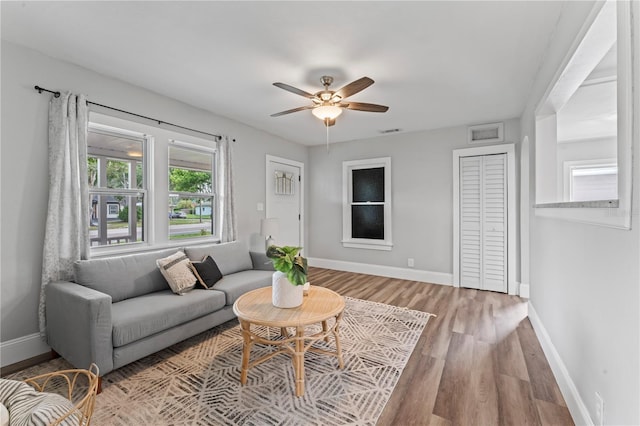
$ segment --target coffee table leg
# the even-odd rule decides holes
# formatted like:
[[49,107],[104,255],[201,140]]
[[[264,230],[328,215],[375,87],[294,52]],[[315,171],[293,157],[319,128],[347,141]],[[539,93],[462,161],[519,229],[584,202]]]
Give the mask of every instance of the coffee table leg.
[[328,335],[327,334],[328,327],[326,319],[325,321],[322,321],[322,325],[323,333],[326,335],[324,339],[325,342],[329,343],[330,340]]
[[335,323],[333,331],[335,340],[336,348],[337,355],[339,363],[339,368],[342,369],[344,368],[344,364],[342,354],[339,336],[339,324],[342,317],[342,311],[336,318],[336,323]]
[[250,329],[250,322],[240,320],[241,325],[243,337],[243,354],[242,359],[241,378],[240,380],[242,385],[246,384],[247,380],[249,364],[251,347],[253,342],[252,341]]
[[300,397],[304,395],[304,335],[304,327],[298,326],[296,329],[295,350],[294,359],[294,366],[296,378],[296,396]]

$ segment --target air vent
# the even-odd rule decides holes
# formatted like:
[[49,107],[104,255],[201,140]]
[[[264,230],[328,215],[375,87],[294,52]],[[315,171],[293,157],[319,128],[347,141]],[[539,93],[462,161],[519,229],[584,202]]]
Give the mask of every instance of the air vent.
[[399,132],[402,130],[398,128],[393,128],[395,129],[390,129],[378,131],[382,134],[386,134]]
[[468,143],[487,143],[504,142],[504,126],[502,122],[497,123],[492,123],[470,126],[468,128]]

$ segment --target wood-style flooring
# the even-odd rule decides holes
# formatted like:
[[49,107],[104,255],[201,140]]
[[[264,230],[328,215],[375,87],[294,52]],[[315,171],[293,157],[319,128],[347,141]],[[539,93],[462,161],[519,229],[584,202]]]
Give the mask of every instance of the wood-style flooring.
[[428,312],[438,316],[430,319],[377,424],[379,425],[574,425],[573,421],[527,315],[527,305],[523,299],[503,294],[317,268],[309,268],[310,284],[330,288],[343,295]]

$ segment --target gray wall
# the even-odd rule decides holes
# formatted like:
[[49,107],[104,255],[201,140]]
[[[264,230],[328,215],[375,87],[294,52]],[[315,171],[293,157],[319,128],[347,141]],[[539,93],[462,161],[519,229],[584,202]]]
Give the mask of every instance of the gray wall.
[[[634,193],[633,230],[622,230],[539,217],[531,209],[530,301],[554,345],[591,417],[595,420],[595,391],[599,392],[604,400],[605,424],[640,424],[639,405],[640,397],[639,372],[640,298],[639,244],[640,234],[638,229],[639,163],[636,155],[633,176]],[[593,2],[569,2],[557,28],[546,62],[542,65],[530,99],[521,120],[522,136],[528,136],[531,143],[531,173],[530,204],[534,205],[535,157],[534,109],[537,105],[593,6]],[[640,142],[636,139],[632,150],[640,152]],[[636,74],[636,88],[640,84]]]
[[[317,258],[403,268],[407,268],[407,258],[415,258],[415,270],[453,274],[453,261],[452,256],[453,222],[452,153],[454,149],[480,146],[467,144],[467,126],[461,126],[430,131],[391,135],[370,139],[330,145],[328,153],[324,145],[310,148],[309,161],[310,201],[309,256]],[[344,248],[341,243],[342,235],[342,161],[382,157],[391,157],[393,250],[389,251]],[[505,120],[505,143],[515,143],[519,154],[519,119]]]
[[49,94],[38,94],[32,87],[37,84],[47,88],[87,94],[90,100],[208,132],[229,135],[238,141],[233,145],[236,198],[240,239],[249,244],[259,230],[260,220],[265,214],[256,210],[257,203],[265,201],[265,155],[270,154],[307,163],[307,147],[275,137],[247,126],[74,65],[51,58],[37,52],[3,41],[1,51],[2,72],[1,77],[2,104],[1,115],[2,124],[0,154],[1,158],[0,179],[2,195],[0,301],[0,343],[38,332],[37,309],[40,281],[45,218],[47,210],[48,191],[47,128]]

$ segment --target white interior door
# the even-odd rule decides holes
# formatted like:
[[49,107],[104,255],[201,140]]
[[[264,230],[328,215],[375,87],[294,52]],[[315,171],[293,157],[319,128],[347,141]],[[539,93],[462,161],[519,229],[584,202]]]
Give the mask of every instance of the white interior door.
[[460,282],[460,286],[471,288],[481,288],[482,259],[481,228],[482,223],[481,216],[481,199],[482,195],[481,184],[482,156],[460,158]]
[[266,167],[266,218],[278,218],[278,234],[274,236],[275,244],[281,246],[285,245],[294,246],[303,246],[302,230],[303,218],[303,187],[302,182],[303,164],[295,161],[271,156],[267,156]]
[[507,154],[498,154],[494,155],[460,157],[460,213],[460,286],[502,292],[507,293]]

